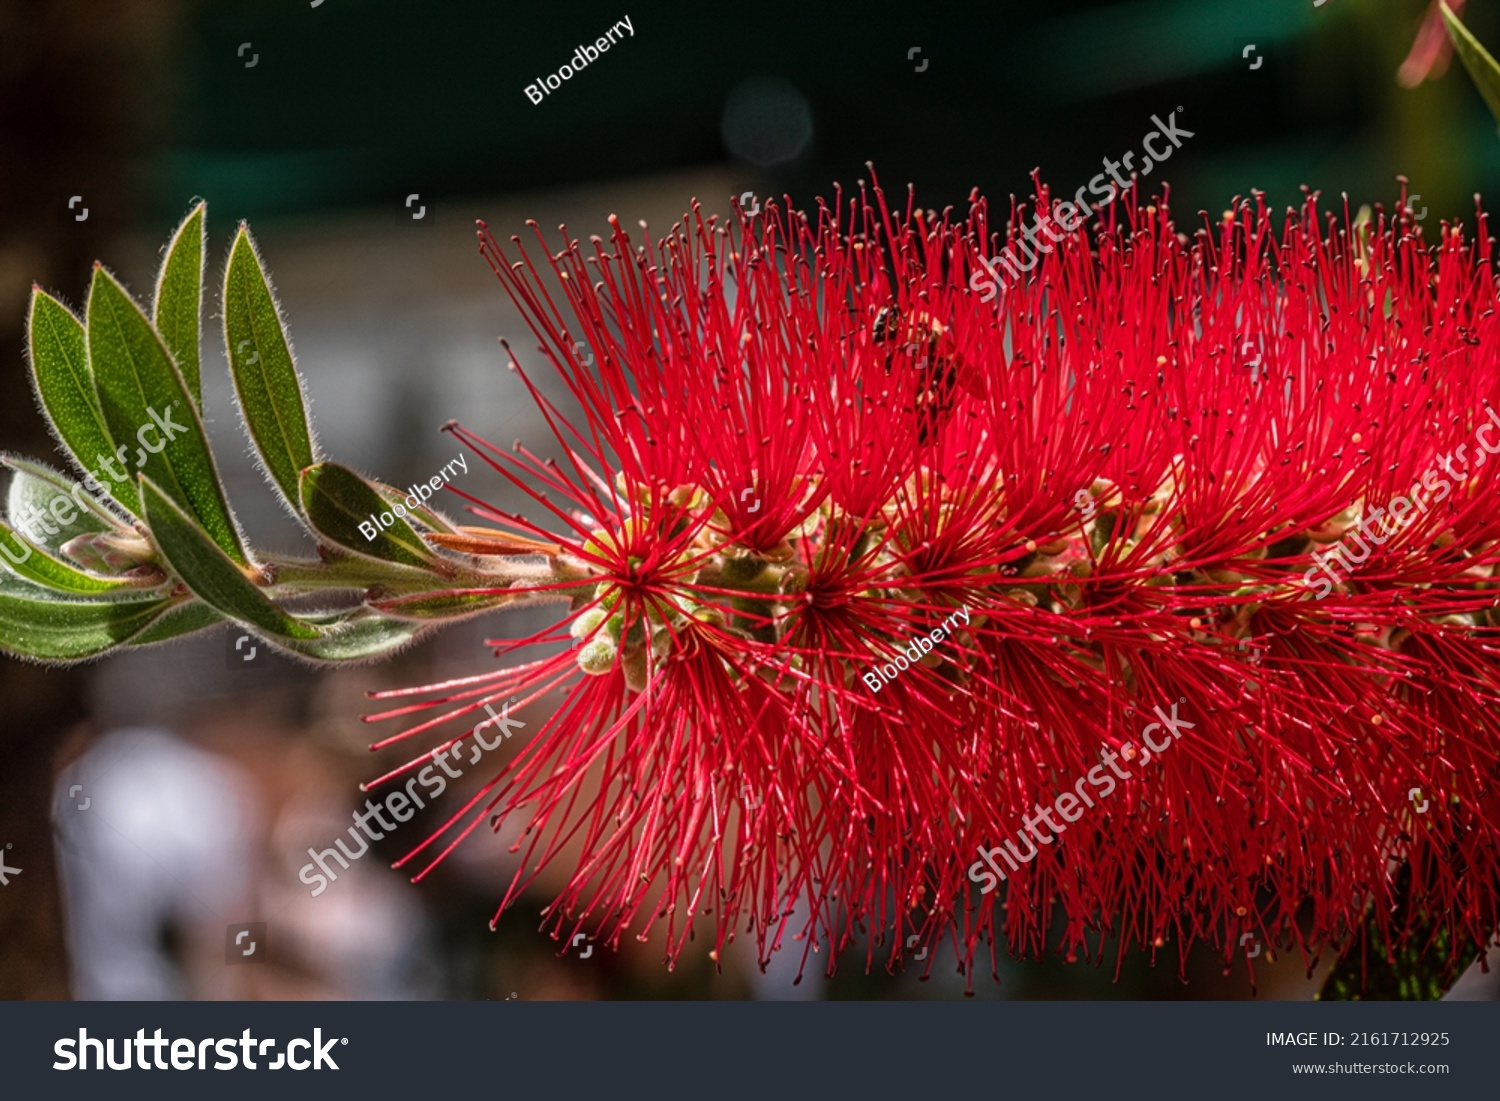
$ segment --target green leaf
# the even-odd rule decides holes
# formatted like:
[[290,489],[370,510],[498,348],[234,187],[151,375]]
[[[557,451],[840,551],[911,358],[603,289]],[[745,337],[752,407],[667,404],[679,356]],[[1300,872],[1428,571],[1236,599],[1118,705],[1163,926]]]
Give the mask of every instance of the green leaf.
[[228,617],[258,628],[268,634],[288,639],[317,639],[321,633],[277,607],[187,513],[173,501],[150,479],[143,476],[141,480],[146,522],[153,540],[173,572],[204,602]]
[[461,534],[459,528],[446,516],[425,504],[412,511],[404,502],[409,493],[383,483],[374,482],[373,486],[389,504],[401,503],[407,508],[409,516],[414,516],[425,525],[435,531],[447,534]]
[[[0,455],[0,462],[14,471],[7,496],[6,512],[15,524],[29,530],[34,543],[54,553],[76,536],[112,530],[122,530],[121,522],[68,478],[44,465],[8,455]],[[71,503],[71,507],[57,504],[59,497]],[[63,523],[59,517],[71,514],[70,522]],[[56,528],[56,532],[48,532],[48,527]]]
[[431,628],[430,624],[393,620],[375,614],[366,609],[360,609],[352,613],[330,616],[305,616],[308,622],[324,627],[327,632],[322,638],[308,642],[279,642],[285,647],[305,657],[329,661],[354,661],[377,658],[393,652],[410,643]]
[[371,606],[385,615],[418,621],[442,619],[454,620],[484,613],[517,602],[518,594],[512,591],[498,592],[491,590],[450,590],[396,597],[371,602]]
[[37,599],[7,591],[0,591],[0,649],[25,657],[55,661],[76,661],[105,653],[148,626],[157,615],[171,606],[171,602],[159,598],[133,602],[120,601],[87,603]]
[[302,471],[300,498],[303,512],[320,535],[339,546],[365,556],[449,574],[453,569],[434,555],[411,526],[392,513],[392,525],[383,529],[369,517],[389,511],[389,506],[376,489],[356,473],[336,463],[325,462]]
[[135,302],[102,266],[96,266],[89,295],[86,326],[89,357],[105,422],[115,440],[137,442],[133,468],[145,474],[201,524],[216,545],[236,563],[249,564],[223,492],[195,403],[159,335]]
[[5,566],[20,576],[57,592],[85,596],[128,590],[141,591],[143,587],[119,580],[97,577],[49,555],[45,550],[35,547],[15,534],[10,525],[0,520],[0,555]]
[[0,569],[0,594],[8,594],[27,599],[42,601],[72,603],[78,602],[80,598],[64,595],[38,585],[7,569]]
[[1500,122],[1500,66],[1449,8],[1444,2],[1440,7],[1451,38],[1461,60],[1495,118]]
[[248,229],[242,224],[233,244],[225,276],[223,300],[226,349],[238,398],[250,434],[264,465],[289,506],[297,512],[299,473],[317,461],[316,446],[307,412],[305,397],[272,289]]
[[188,635],[222,622],[224,618],[213,609],[197,600],[175,606],[163,612],[143,630],[130,638],[126,644],[132,646],[144,646]]
[[154,298],[153,321],[177,367],[197,409],[202,410],[200,346],[201,305],[205,259],[205,203],[200,201],[182,222],[167,247],[166,255],[159,273]]
[[1480,953],[1472,941],[1462,938],[1458,952],[1453,950],[1454,934],[1445,915],[1419,914],[1414,927],[1414,935],[1392,945],[1382,931],[1389,921],[1373,904],[1366,907],[1363,930],[1352,935],[1315,998],[1319,1001],[1439,1001]]
[[[83,323],[56,299],[34,288],[28,322],[28,335],[33,383],[54,435],[81,469],[110,477],[109,470],[118,462],[116,447],[98,400]],[[106,484],[110,491],[127,511],[139,516],[140,504],[134,482],[127,478]]]

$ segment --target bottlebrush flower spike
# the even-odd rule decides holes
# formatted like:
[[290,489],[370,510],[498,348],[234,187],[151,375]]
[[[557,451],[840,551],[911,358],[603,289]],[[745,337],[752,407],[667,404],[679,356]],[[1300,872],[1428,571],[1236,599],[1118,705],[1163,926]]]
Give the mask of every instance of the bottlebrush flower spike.
[[[835,954],[856,943],[891,968],[946,939],[967,976],[1001,950],[1103,957],[1108,936],[1119,951],[1218,944],[1230,965],[1247,932],[1314,958],[1374,915],[1390,945],[1434,915],[1461,941],[1482,943],[1497,927],[1497,548],[1500,463],[1486,463],[1486,424],[1500,422],[1500,348],[1490,241],[1445,224],[1429,244],[1405,207],[1371,221],[1325,216],[1313,195],[1278,228],[1259,195],[1184,235],[1164,200],[1143,206],[1133,193],[1045,251],[1037,267],[985,306],[968,286],[1002,242],[977,193],[967,215],[890,207],[882,190],[861,188],[808,215],[770,202],[758,217],[689,215],[664,238],[596,237],[516,260],[482,227],[480,247],[584,413],[572,424],[525,378],[565,457],[503,452],[462,427],[452,431],[536,502],[534,518],[473,509],[515,536],[547,543],[555,578],[526,592],[571,603],[560,629],[496,647],[503,652],[574,637],[574,649],[478,676],[381,695],[401,703],[371,720],[437,713],[378,745],[427,734],[496,700],[566,694],[554,713],[470,803],[408,857],[421,876],[478,824],[521,817],[525,856],[502,910],[553,860],[577,861],[571,882],[545,913],[554,936],[664,933],[670,963],[707,927],[712,957],[748,930],[763,965],[775,949]],[[988,894],[975,855],[1016,837],[1030,818],[1035,853]],[[1140,747],[1154,709],[1173,708],[1191,727],[1149,762]],[[1112,757],[1129,775],[1112,794],[1084,780]],[[1017,235],[1026,208],[1013,203],[1006,228]],[[426,749],[382,781],[424,766]]]

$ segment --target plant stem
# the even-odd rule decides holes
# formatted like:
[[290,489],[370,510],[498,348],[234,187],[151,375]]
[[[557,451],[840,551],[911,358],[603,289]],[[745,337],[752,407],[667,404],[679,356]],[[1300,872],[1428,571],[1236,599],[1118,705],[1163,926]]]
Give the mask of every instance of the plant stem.
[[[269,596],[280,597],[336,590],[367,590],[379,587],[387,596],[481,588],[507,588],[519,582],[542,583],[559,580],[584,580],[593,575],[581,562],[554,560],[548,564],[512,557],[485,559],[481,568],[460,565],[447,577],[421,568],[374,560],[355,555],[338,554],[326,560],[263,554],[260,559],[272,570],[274,579],[264,587]],[[558,599],[562,593],[516,593],[516,603]]]

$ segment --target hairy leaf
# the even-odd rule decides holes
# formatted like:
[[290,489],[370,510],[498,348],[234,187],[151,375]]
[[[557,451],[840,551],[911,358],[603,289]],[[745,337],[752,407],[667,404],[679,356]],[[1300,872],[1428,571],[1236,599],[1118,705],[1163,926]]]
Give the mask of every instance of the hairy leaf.
[[189,635],[224,621],[222,616],[212,608],[198,601],[191,601],[171,608],[163,612],[143,630],[129,639],[126,645],[143,646]]
[[1457,53],[1493,115],[1500,122],[1500,66],[1444,2],[1441,11]]
[[73,602],[39,599],[0,589],[0,649],[23,656],[56,661],[79,660],[103,654],[143,630],[163,611],[171,606],[171,602],[158,598],[141,601]]
[[138,516],[140,508],[136,487],[131,479],[113,480],[108,471],[118,468],[117,450],[98,400],[87,345],[85,326],[65,306],[40,290],[34,288],[28,322],[28,335],[33,383],[54,435],[81,469],[109,479],[108,488],[124,508]]
[[450,519],[430,506],[423,504],[416,509],[411,509],[406,504],[407,492],[384,483],[374,482],[373,486],[389,504],[402,503],[408,510],[408,514],[435,531],[455,535],[459,529]]
[[318,630],[301,622],[275,605],[189,515],[148,478],[141,477],[142,493],[150,535],[170,568],[201,600],[230,618],[246,623],[272,635],[288,639],[313,639],[319,637]]
[[248,429],[260,457],[282,495],[294,512],[299,512],[298,474],[317,461],[316,446],[307,412],[306,400],[271,286],[247,228],[242,224],[234,241],[226,271],[223,293],[226,350],[239,403]]
[[415,594],[374,601],[371,606],[389,616],[417,621],[454,620],[476,615],[517,602],[521,595],[512,591],[496,592],[492,589],[454,590]]
[[307,621],[324,627],[328,633],[314,641],[280,642],[283,646],[306,657],[329,661],[354,661],[377,658],[390,654],[413,641],[430,628],[429,624],[392,620],[362,608],[354,612],[336,616],[307,616]]
[[102,578],[85,572],[47,553],[45,549],[34,546],[17,535],[9,524],[0,522],[0,562],[20,576],[56,592],[84,596],[123,591],[141,591],[142,587],[125,581]]
[[[0,462],[14,471],[7,496],[6,512],[14,524],[30,531],[33,542],[55,552],[75,536],[120,529],[120,522],[108,510],[82,490],[81,486],[43,464],[8,455],[0,455]],[[59,498],[68,501],[72,506],[58,504]],[[71,517],[65,524],[62,520],[63,516]]]
[[89,297],[86,326],[89,352],[101,409],[114,439],[141,444],[134,451],[134,469],[145,474],[180,507],[196,518],[215,544],[235,562],[247,566],[248,560],[224,495],[196,406],[159,336],[137,304],[102,266],[96,266]]
[[175,362],[197,409],[202,410],[200,346],[201,305],[205,259],[205,203],[200,201],[188,214],[169,243],[156,286],[153,310],[154,323]]
[[383,529],[369,517],[390,511],[390,507],[377,490],[352,470],[335,463],[325,462],[302,471],[300,497],[303,511],[319,534],[341,547],[369,557],[427,569],[448,566],[433,554],[411,526],[392,513],[392,525]]

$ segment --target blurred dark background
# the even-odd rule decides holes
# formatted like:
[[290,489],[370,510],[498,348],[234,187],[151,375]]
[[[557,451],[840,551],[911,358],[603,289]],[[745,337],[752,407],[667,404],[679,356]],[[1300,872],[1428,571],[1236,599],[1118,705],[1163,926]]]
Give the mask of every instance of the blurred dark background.
[[[1389,198],[1401,173],[1441,216],[1471,213],[1470,195],[1500,171],[1493,124],[1462,79],[1404,91],[1392,78],[1412,43],[1426,0],[1256,0],[1140,0],[1134,3],[868,3],[844,9],[773,2],[747,6],[657,2],[632,15],[636,34],[536,106],[521,91],[629,12],[606,4],[532,5],[449,2],[418,8],[392,0],[326,1],[313,11],[303,2],[181,5],[157,46],[148,116],[156,132],[129,165],[120,201],[160,220],[176,217],[191,194],[210,195],[239,218],[304,217],[332,208],[383,204],[417,190],[438,199],[557,187],[713,165],[747,150],[726,148],[725,109],[737,101],[743,131],[767,135],[805,115],[805,146],[767,144],[765,184],[803,199],[861,175],[868,159],[890,184],[915,183],[926,206],[961,203],[975,184],[991,195],[1027,191],[1027,172],[1039,165],[1055,187],[1074,189],[1176,106],[1197,137],[1168,174],[1184,211],[1221,208],[1233,195],[1263,188],[1277,204],[1296,200],[1302,184],[1362,201]],[[1493,6],[1477,2],[1466,16],[1481,38],[1500,24]],[[260,60],[248,70],[235,57],[245,40]]]
[[[604,232],[608,213],[669,224],[696,194],[716,210],[741,190],[790,195],[802,206],[875,168],[888,189],[912,182],[924,207],[962,206],[974,186],[992,197],[1028,193],[1034,167],[1057,189],[1075,191],[1172,111],[1193,135],[1146,183],[1170,183],[1180,224],[1259,188],[1278,206],[1298,202],[1303,185],[1360,204],[1395,201],[1403,174],[1431,219],[1472,218],[1474,193],[1496,194],[1500,163],[1495,127],[1461,69],[1404,88],[1396,78],[1429,5],[1420,0],[1137,0],[1131,3],[753,4],[528,5],[462,0],[416,5],[388,0],[125,0],[115,3],[0,0],[0,448],[56,461],[24,371],[24,313],[33,280],[80,306],[92,260],[103,259],[144,297],[160,245],[196,196],[210,200],[205,393],[232,500],[261,544],[296,549],[295,535],[246,459],[218,348],[216,286],[233,223],[250,219],[281,293],[327,451],[397,485],[426,475],[457,451],[436,427],[454,415],[500,441],[542,435],[493,340],[525,334],[473,247],[472,219],[484,216],[503,239],[530,217],[583,234]],[[164,934],[162,954],[181,961],[177,996],[444,996],[473,997],[794,996],[788,981],[686,966],[669,977],[650,947],[564,967],[535,926],[544,891],[486,932],[507,866],[499,842],[419,888],[372,860],[357,908],[308,898],[276,861],[333,840],[327,827],[299,828],[320,798],[343,818],[358,780],[372,777],[362,692],[485,668],[484,636],[529,633],[546,618],[459,628],[383,668],[317,674],[276,662],[252,675],[225,665],[222,635],[66,672],[0,659],[0,839],[25,871],[0,891],[0,998],[57,998],[79,993],[79,960],[69,961],[50,806],[62,771],[110,731],[131,725],[170,731],[184,762],[222,761],[226,786],[249,792],[243,841],[261,855],[235,912],[289,928],[278,968],[226,970],[179,928]],[[1201,958],[1181,986],[1172,958],[1153,969],[1136,960],[1116,986],[1109,969],[1017,964],[980,996],[1247,997],[1244,968],[1225,979],[1220,961]],[[627,15],[635,32],[537,105],[522,92]],[[864,976],[853,958],[830,987],[812,970],[797,996],[915,996],[914,977]],[[1303,962],[1260,959],[1261,996],[1310,997]],[[308,961],[341,932],[328,923],[358,925],[374,948],[331,969]],[[1464,16],[1481,41],[1500,45],[1500,2],[1473,0]],[[951,967],[944,967],[927,994],[952,996]],[[360,985],[382,966],[390,981]],[[413,223],[409,195],[427,212]]]

